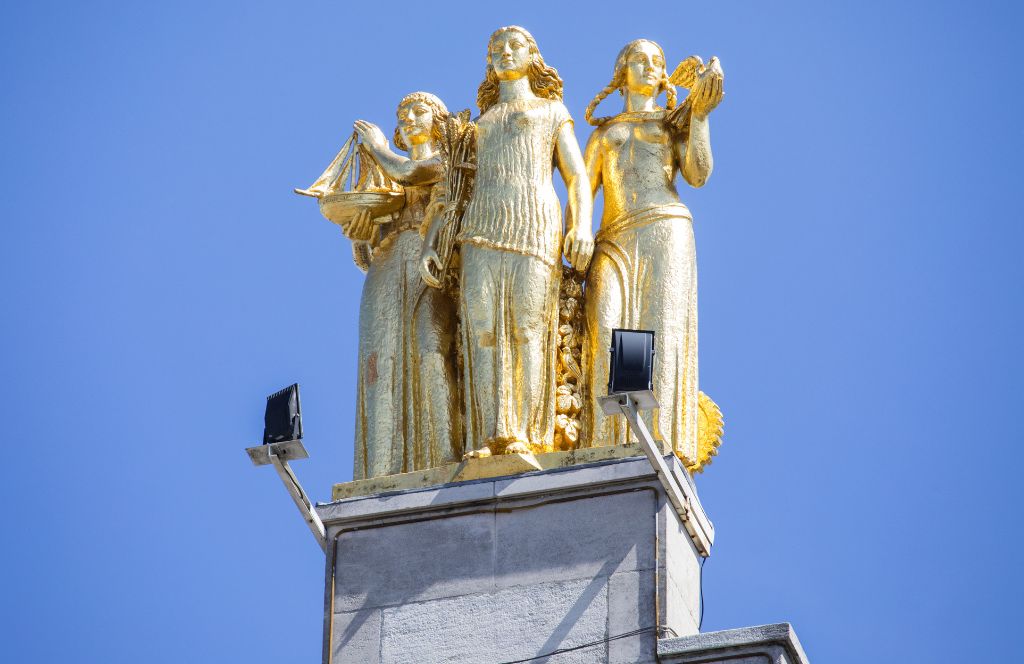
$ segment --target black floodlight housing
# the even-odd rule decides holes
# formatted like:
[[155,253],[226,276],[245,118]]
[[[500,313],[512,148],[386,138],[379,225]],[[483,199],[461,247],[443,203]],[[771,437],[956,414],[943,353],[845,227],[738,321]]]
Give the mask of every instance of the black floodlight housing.
[[652,391],[652,385],[654,354],[654,332],[641,330],[612,329],[611,355],[608,390],[610,394]]
[[297,440],[302,438],[301,412],[299,394],[299,385],[296,383],[267,397],[267,402],[265,414],[265,426],[263,438],[263,445],[292,440]]

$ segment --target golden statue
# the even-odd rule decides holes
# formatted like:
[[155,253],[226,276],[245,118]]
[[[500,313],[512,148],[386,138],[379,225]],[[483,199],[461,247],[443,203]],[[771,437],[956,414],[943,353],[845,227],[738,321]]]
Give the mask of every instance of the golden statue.
[[[617,57],[611,82],[593,99],[584,116],[596,128],[588,142],[585,155],[593,195],[603,186],[604,212],[586,284],[585,306],[583,427],[592,446],[628,443],[627,425],[621,418],[603,417],[595,398],[604,394],[608,383],[608,352],[612,328],[655,329],[656,354],[653,388],[662,408],[643,415],[651,432],[693,469],[698,467],[697,279],[695,246],[690,211],[680,202],[674,181],[677,172],[695,188],[703,185],[711,173],[713,164],[707,116],[722,101],[723,73],[715,57],[705,67],[698,57],[687,58],[669,78],[662,48],[652,41],[642,39],[626,44]],[[624,112],[612,117],[592,117],[599,103],[616,89],[624,98]],[[677,108],[674,82],[691,90],[685,102]],[[657,105],[657,97],[666,92],[666,108]]]
[[[716,404],[698,390],[696,259],[691,215],[676,192],[676,173],[696,188],[704,185],[713,168],[707,117],[723,98],[723,72],[717,59],[686,58],[669,76],[662,47],[644,38],[627,44],[617,56],[611,82],[590,102],[584,117],[596,127],[582,155],[562,94],[562,79],[545,62],[532,35],[520,26],[498,28],[489,38],[485,77],[478,90],[479,119],[471,122],[468,110],[454,116],[436,96],[417,91],[400,102],[394,142],[408,157],[394,153],[381,129],[360,119],[337,157],[311,187],[295,191],[318,199],[322,215],[339,225],[352,243],[353,259],[366,274],[361,303],[354,479],[406,473],[491,454],[535,453],[628,443],[627,424],[619,418],[603,417],[596,399],[606,391],[610,333],[613,328],[656,330],[654,391],[663,407],[643,415],[654,436],[696,473],[712,461],[722,440],[722,415]],[[625,98],[624,112],[611,117],[593,117],[598,105],[615,90]],[[591,231],[593,197],[603,188],[604,214],[596,242]],[[552,182],[555,167],[566,184],[568,199],[564,216]],[[677,106],[676,85],[690,92]]]
[[[450,114],[440,99],[430,93],[416,92],[403,98],[397,109],[398,125],[393,136],[397,147],[408,152],[408,159],[392,152],[382,131],[373,124],[360,120],[355,123],[355,134],[321,178],[308,189],[296,192],[319,197],[323,214],[340,225],[353,243],[354,260],[366,273],[361,302],[354,480],[425,469],[459,460],[463,452],[455,357],[456,312],[454,302],[447,292],[427,287],[420,278],[421,228],[444,168],[436,143]],[[346,176],[352,190],[344,191]],[[361,158],[358,175],[355,157]]]
[[[460,265],[458,281],[464,384],[466,448],[476,455],[551,451],[555,429],[555,379],[559,293],[562,252],[577,270],[585,270],[593,248],[591,225],[592,199],[585,186],[586,170],[570,116],[562,101],[562,81],[554,68],[546,65],[532,36],[523,27],[502,27],[489,38],[485,80],[479,85],[477,101],[481,114],[476,123],[475,178],[457,237]],[[560,204],[552,183],[553,164],[557,167],[568,189],[565,233]],[[421,268],[424,273],[435,273],[440,265],[432,241],[425,244]],[[436,236],[432,227],[427,239]]]

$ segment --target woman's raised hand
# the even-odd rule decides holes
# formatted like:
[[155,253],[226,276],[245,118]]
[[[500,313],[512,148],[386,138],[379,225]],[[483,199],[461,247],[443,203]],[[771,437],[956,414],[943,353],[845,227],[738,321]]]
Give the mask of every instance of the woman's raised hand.
[[695,88],[691,92],[693,115],[699,119],[704,119],[721,102],[724,95],[723,87],[724,79],[724,73],[717,57],[712,57],[704,70],[699,76]]
[[382,151],[388,148],[388,141],[383,132],[375,124],[362,120],[356,120],[353,126],[362,143],[374,151]]

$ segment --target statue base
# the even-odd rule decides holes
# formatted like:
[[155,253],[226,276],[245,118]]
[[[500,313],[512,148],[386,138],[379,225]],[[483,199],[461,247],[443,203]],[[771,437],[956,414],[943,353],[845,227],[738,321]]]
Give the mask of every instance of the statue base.
[[461,462],[447,464],[424,470],[352,481],[333,485],[332,500],[336,501],[348,498],[431,487],[454,482],[517,474],[533,470],[549,470],[609,460],[643,456],[643,451],[633,442],[627,445],[613,445],[537,454],[503,455],[467,459]]
[[658,661],[658,635],[696,635],[700,621],[700,558],[688,531],[713,532],[686,471],[673,455],[667,456],[672,478],[689,500],[683,517],[674,509],[646,457],[617,458],[519,474],[349,498],[316,506],[327,532],[324,664],[347,662],[386,664],[405,662],[509,662],[574,648],[558,657],[559,662],[620,662],[633,664]]

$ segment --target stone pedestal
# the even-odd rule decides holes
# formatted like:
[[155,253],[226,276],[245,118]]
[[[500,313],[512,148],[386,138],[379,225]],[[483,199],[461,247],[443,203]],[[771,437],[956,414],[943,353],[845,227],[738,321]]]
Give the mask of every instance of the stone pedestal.
[[[679,637],[696,634],[700,620],[700,555],[690,534],[697,527],[710,539],[714,530],[701,509],[689,476],[674,457],[668,458],[674,478],[687,497],[688,508],[683,518],[671,506],[647,459],[633,457],[495,478],[344,499],[316,507],[328,535],[324,664],[351,662],[378,664],[449,662],[495,664],[524,659],[568,648],[577,648],[551,659],[561,664],[573,662],[656,663],[658,626],[667,627]],[[648,630],[625,638],[612,638],[644,628]]]

